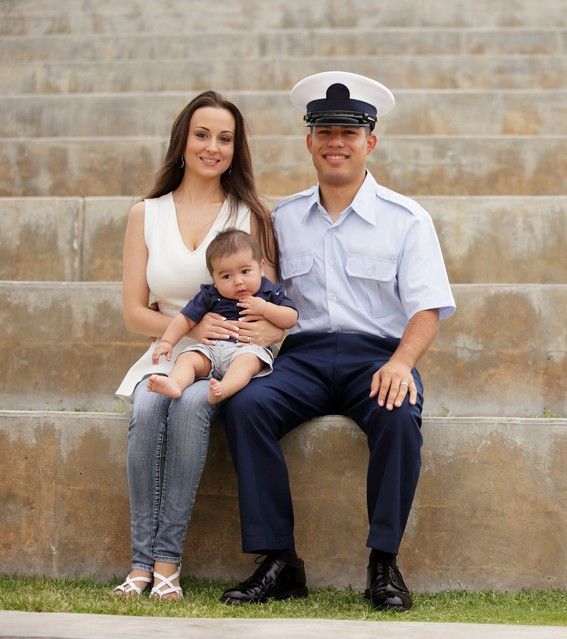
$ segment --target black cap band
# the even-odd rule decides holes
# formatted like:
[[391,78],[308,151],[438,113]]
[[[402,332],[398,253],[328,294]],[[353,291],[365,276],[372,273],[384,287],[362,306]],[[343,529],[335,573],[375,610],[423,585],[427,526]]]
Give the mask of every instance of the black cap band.
[[335,110],[329,110],[327,111],[317,111],[308,113],[304,116],[304,120],[307,127],[316,126],[353,126],[355,127],[368,126],[371,132],[373,130],[378,117],[366,113],[354,112],[347,112]]
[[344,126],[368,126],[373,129],[377,119],[377,110],[372,105],[362,101],[351,99],[349,90],[344,84],[336,83],[328,87],[325,98],[314,100],[308,103],[306,109],[307,113],[304,117],[307,126],[335,125]]

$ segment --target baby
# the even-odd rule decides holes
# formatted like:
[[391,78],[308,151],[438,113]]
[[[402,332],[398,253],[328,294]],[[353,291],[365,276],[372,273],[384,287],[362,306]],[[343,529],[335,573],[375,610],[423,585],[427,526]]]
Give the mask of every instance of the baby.
[[[173,348],[186,333],[197,324],[208,311],[219,313],[228,320],[238,320],[243,315],[258,316],[283,329],[291,328],[297,321],[298,313],[292,301],[284,295],[284,288],[263,276],[263,260],[260,246],[250,234],[236,229],[227,229],[217,235],[209,245],[206,252],[206,263],[213,280],[213,285],[202,285],[200,291],[171,322],[153,352],[152,360],[155,365],[163,355],[170,361]],[[184,389],[190,385],[198,378],[210,377],[208,403],[215,404],[231,396],[248,384],[253,377],[270,374],[274,358],[271,350],[251,343],[243,345],[232,340],[218,340],[210,345],[196,343],[184,350],[177,358],[169,376],[155,374],[148,377],[148,390],[174,398],[180,397]]]

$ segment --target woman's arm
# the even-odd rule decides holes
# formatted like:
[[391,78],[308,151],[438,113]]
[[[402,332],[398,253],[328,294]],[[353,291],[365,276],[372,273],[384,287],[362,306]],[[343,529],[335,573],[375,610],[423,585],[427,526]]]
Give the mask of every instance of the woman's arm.
[[123,284],[122,289],[123,317],[126,328],[132,332],[153,337],[160,337],[167,328],[171,319],[158,311],[149,308],[149,289],[146,277],[148,254],[144,236],[144,224],[145,206],[144,202],[139,202],[133,206],[129,213],[125,237],[123,257]]

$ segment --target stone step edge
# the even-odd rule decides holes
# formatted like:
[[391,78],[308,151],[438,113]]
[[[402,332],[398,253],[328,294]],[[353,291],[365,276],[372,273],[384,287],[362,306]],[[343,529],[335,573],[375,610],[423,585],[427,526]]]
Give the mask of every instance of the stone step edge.
[[[474,59],[506,61],[541,59],[564,60],[567,54],[537,54],[529,53],[525,54],[485,54],[391,54],[386,56],[366,55],[349,55],[313,56],[309,55],[301,56],[289,56],[269,55],[261,57],[262,61],[277,62],[288,66],[295,61],[307,61],[312,62],[323,61],[330,64],[335,60],[343,62],[347,59],[362,61],[376,61],[377,57],[382,61],[399,61],[404,58],[406,61],[427,59],[433,62],[437,59],[455,59],[461,61],[470,58]],[[92,67],[100,65],[119,64],[155,64],[171,62],[177,62],[188,59],[183,57],[159,58],[145,58],[110,60],[82,60],[70,62],[66,61],[22,62],[1,62],[0,67],[50,67],[61,66],[70,67],[82,65]],[[237,58],[241,62],[256,62],[260,60],[257,56]],[[234,61],[234,56],[213,58],[215,62]],[[192,58],[196,61],[210,61],[210,58]]]
[[[94,419],[106,421],[123,421],[129,417],[129,409],[125,408],[125,412],[113,411],[80,411],[46,410],[0,409],[0,420],[4,417],[28,417],[32,415],[36,417],[55,417],[63,419]],[[454,422],[463,424],[473,422],[477,423],[508,424],[516,424],[521,425],[529,423],[546,424],[567,427],[567,417],[516,417],[486,416],[429,416],[425,413],[423,417],[426,422],[440,424]],[[323,416],[316,417],[307,421],[328,420],[333,422],[346,420],[351,421],[348,417],[336,414],[328,414]]]
[[[514,202],[525,201],[542,201],[547,200],[552,201],[563,200],[567,200],[567,194],[553,195],[468,195],[412,195],[408,192],[407,196],[426,201],[441,200],[446,200],[489,201],[497,201],[510,200]],[[86,196],[51,196],[47,195],[43,196],[0,196],[0,205],[4,202],[13,202],[14,200],[35,201],[97,201],[112,200],[125,202],[137,199],[138,195],[134,194],[130,196],[122,195]],[[277,198],[282,199],[287,197],[291,194],[260,194],[264,198],[275,199]]]
[[[317,26],[301,28],[297,27],[279,27],[255,28],[246,31],[245,36],[272,35],[276,34],[291,35],[329,33],[335,34],[354,33],[377,33],[381,34],[396,33],[471,33],[476,34],[480,33],[495,34],[504,33],[508,34],[525,33],[567,33],[567,26],[497,26],[493,27],[483,26],[429,26],[390,26],[365,28],[361,27],[325,27]],[[6,34],[0,37],[5,40],[43,39],[47,38],[66,39],[105,38],[113,40],[122,37],[130,39],[133,32],[123,31],[117,31],[110,33],[101,32],[75,33],[60,33],[56,32],[36,35],[14,34]],[[237,29],[220,28],[212,31],[185,29],[177,33],[176,37],[183,37],[193,35],[211,37],[217,34],[222,35],[229,34],[242,37],[242,31]],[[172,37],[169,31],[145,31],[138,33],[137,37],[146,38],[164,36]]]
[[[42,289],[49,288],[55,288],[60,289],[67,288],[90,288],[97,287],[102,289],[106,288],[110,289],[115,288],[118,290],[121,286],[121,281],[76,281],[58,280],[50,281],[8,280],[0,280],[0,288],[14,288],[18,289],[27,288],[38,288]],[[490,288],[505,291],[522,289],[520,290],[547,290],[556,289],[567,290],[567,283],[521,283],[484,282],[480,283],[459,283],[451,284],[451,288],[468,289]]]
[[[173,90],[139,91],[104,91],[61,93],[36,92],[30,93],[23,92],[0,95],[0,100],[35,99],[75,99],[111,97],[118,99],[169,97],[174,98],[201,94],[200,90],[190,89],[186,91]],[[397,95],[450,95],[516,95],[538,96],[543,95],[560,95],[567,94],[567,88],[558,87],[546,88],[539,87],[533,88],[434,88],[406,88],[395,89]],[[289,96],[289,90],[279,89],[232,89],[228,91],[218,91],[234,97],[282,97]]]
[[[460,134],[451,135],[447,134],[389,134],[386,139],[393,140],[440,140],[471,139],[480,142],[486,140],[563,140],[567,140],[567,134],[542,134],[504,135],[490,134],[486,135]],[[167,143],[170,138],[163,136],[98,136],[25,137],[0,137],[4,143],[16,142],[20,144],[28,142],[33,143],[45,143],[56,142],[60,143],[71,142],[75,143],[79,142],[86,143],[90,141],[103,142],[112,142],[116,141],[125,142],[137,141]],[[249,136],[251,141],[258,140],[270,140],[277,141],[282,140],[304,142],[305,136],[300,134],[276,135],[257,134]]]

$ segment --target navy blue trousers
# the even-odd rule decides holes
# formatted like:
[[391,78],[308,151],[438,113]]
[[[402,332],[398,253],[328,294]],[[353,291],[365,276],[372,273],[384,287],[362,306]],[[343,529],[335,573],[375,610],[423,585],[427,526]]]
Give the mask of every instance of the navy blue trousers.
[[276,360],[272,374],[256,379],[226,402],[224,416],[228,442],[238,480],[243,552],[261,552],[294,548],[292,503],[287,468],[278,440],[308,419],[327,414],[341,414],[352,418],[366,434],[370,453],[367,477],[367,503],[369,524],[368,547],[397,554],[410,511],[420,471],[421,423],[423,388],[417,369],[412,371],[418,390],[418,403],[411,407],[407,396],[401,407],[388,411],[368,397],[372,375],[390,358],[400,340],[378,338],[368,334],[340,333],[303,333],[287,337]]

